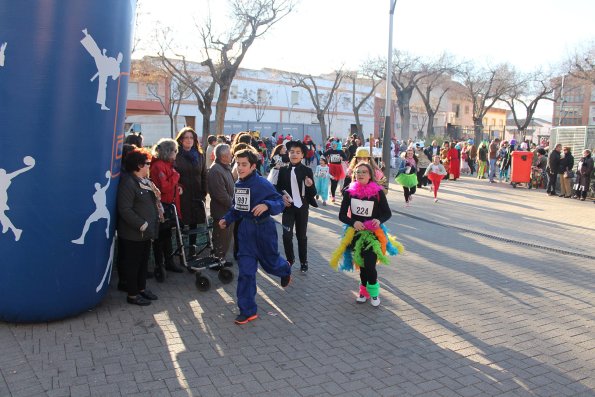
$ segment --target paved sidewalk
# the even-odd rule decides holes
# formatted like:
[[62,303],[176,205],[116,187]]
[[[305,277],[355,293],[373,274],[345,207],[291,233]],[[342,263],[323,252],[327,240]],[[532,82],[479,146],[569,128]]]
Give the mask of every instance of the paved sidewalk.
[[[115,289],[115,274],[109,294],[101,305],[74,318],[45,324],[0,324],[0,396],[136,396],[595,396],[595,260],[543,250],[537,245],[594,256],[595,204],[546,196],[543,190],[537,192],[463,177],[460,181],[442,183],[438,204],[426,189],[418,192],[411,208],[405,208],[400,188],[393,185],[388,199],[395,213],[388,225],[404,244],[408,252],[392,259],[392,265],[379,267],[382,305],[378,308],[354,303],[358,279],[356,273],[335,273],[327,266],[328,256],[339,242],[338,204],[312,210],[309,227],[310,271],[307,275],[296,274],[290,286],[284,291],[276,278],[258,277],[260,318],[245,326],[236,326],[235,283],[222,286],[213,274],[213,289],[199,293],[190,274],[174,274],[162,285],[150,280],[150,288],[159,295],[159,300],[145,308],[125,304],[125,295]],[[507,237],[508,242],[490,236]]]

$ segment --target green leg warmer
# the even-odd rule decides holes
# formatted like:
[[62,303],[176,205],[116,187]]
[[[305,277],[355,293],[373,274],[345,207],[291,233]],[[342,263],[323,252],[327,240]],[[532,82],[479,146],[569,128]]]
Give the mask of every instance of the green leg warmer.
[[367,283],[367,287],[366,288],[368,292],[372,298],[377,297],[378,297],[379,293],[379,283],[377,282],[374,284]]

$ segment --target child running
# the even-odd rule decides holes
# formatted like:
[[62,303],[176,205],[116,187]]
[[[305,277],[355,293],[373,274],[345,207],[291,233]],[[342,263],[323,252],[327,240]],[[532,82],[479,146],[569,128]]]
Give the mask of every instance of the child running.
[[275,223],[271,216],[281,213],[285,207],[283,199],[271,183],[256,173],[258,161],[257,155],[251,149],[244,149],[235,154],[237,169],[239,178],[235,185],[232,207],[219,222],[219,227],[225,228],[232,223],[242,219],[238,229],[238,239],[241,243],[238,250],[238,265],[239,271],[237,289],[237,296],[240,313],[235,320],[235,324],[245,324],[257,318],[257,305],[255,300],[256,290],[256,271],[259,263],[266,272],[281,278],[281,287],[287,287],[291,279],[291,267],[288,261],[281,257],[278,250],[278,238]]
[[328,199],[329,185],[329,181],[330,179],[328,163],[327,164],[326,158],[322,157],[321,156],[319,165],[317,166],[314,174],[316,190],[318,194],[317,197],[323,200],[323,206],[327,206],[326,200]]
[[434,196],[434,202],[438,202],[437,195],[441,180],[447,174],[446,170],[442,164],[440,164],[440,156],[436,154],[433,158],[433,162],[428,167],[425,174],[432,183],[431,190],[433,190]]
[[356,303],[365,303],[370,297],[372,306],[377,307],[380,303],[376,265],[378,261],[388,264],[389,260],[386,254],[394,255],[403,251],[403,247],[393,237],[388,235],[387,230],[383,223],[391,218],[391,212],[385,195],[381,186],[376,183],[372,166],[366,163],[357,164],[354,173],[355,179],[344,192],[339,215],[340,221],[346,224],[345,234],[338,249],[332,254],[330,266],[337,270],[339,259],[343,255],[341,270],[352,270],[354,262],[360,270],[360,284]]
[[289,155],[290,166],[279,169],[278,179],[275,185],[278,192],[282,194],[285,206],[282,217],[283,234],[282,235],[284,248],[287,259],[292,265],[295,261],[295,257],[293,245],[293,232],[295,227],[300,263],[300,271],[305,274],[308,270],[307,230],[310,205],[314,207],[319,207],[315,197],[317,193],[314,183],[312,169],[301,163],[306,151],[306,145],[300,141],[288,141],[286,145]]

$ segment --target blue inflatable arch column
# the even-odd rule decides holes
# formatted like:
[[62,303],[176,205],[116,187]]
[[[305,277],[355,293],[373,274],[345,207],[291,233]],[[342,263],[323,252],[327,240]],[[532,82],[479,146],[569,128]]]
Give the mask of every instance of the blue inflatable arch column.
[[34,1],[4,1],[0,3],[0,303],[0,320],[17,322],[35,322],[52,320],[74,315],[97,305],[107,293],[113,259],[116,194],[120,164],[132,35],[137,0],[38,0]]

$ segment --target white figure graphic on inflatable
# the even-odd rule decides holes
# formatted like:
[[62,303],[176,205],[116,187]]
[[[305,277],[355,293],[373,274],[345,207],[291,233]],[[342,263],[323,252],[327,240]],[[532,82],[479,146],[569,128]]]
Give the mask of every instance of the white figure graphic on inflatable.
[[109,170],[104,174],[108,180],[107,184],[103,187],[101,187],[100,183],[95,183],[95,187],[96,191],[93,195],[93,200],[96,206],[95,211],[90,215],[86,221],[81,235],[78,239],[72,240],[72,243],[79,244],[84,244],[84,240],[91,223],[95,222],[101,219],[107,219],[106,234],[106,238],[109,238],[110,213],[107,207],[106,193],[110,185],[111,179],[111,173]]
[[106,55],[107,50],[105,48],[101,51],[92,36],[87,33],[87,29],[86,28],[81,31],[86,35],[80,42],[87,51],[94,59],[98,72],[90,79],[92,83],[98,76],[99,80],[96,103],[101,105],[101,110],[111,110],[105,105],[107,86],[108,77],[112,77],[113,80],[118,80],[120,73],[120,65],[124,55],[119,51],[117,58],[111,58]]
[[5,169],[0,169],[0,223],[2,226],[2,234],[6,233],[10,228],[15,236],[15,241],[19,241],[22,233],[22,229],[17,229],[6,215],[5,212],[9,210],[8,201],[8,188],[10,187],[12,179],[34,167],[35,163],[35,159],[30,156],[23,157],[23,163],[27,166],[11,173],[7,173]]
[[114,256],[115,242],[115,236],[112,240],[112,242],[110,250],[110,254],[102,280],[96,288],[97,293],[102,289],[104,284],[107,278],[107,284],[109,284],[111,277],[111,270]]
[[0,67],[4,66],[5,62],[5,51],[7,46],[7,42],[5,42],[0,45]]

